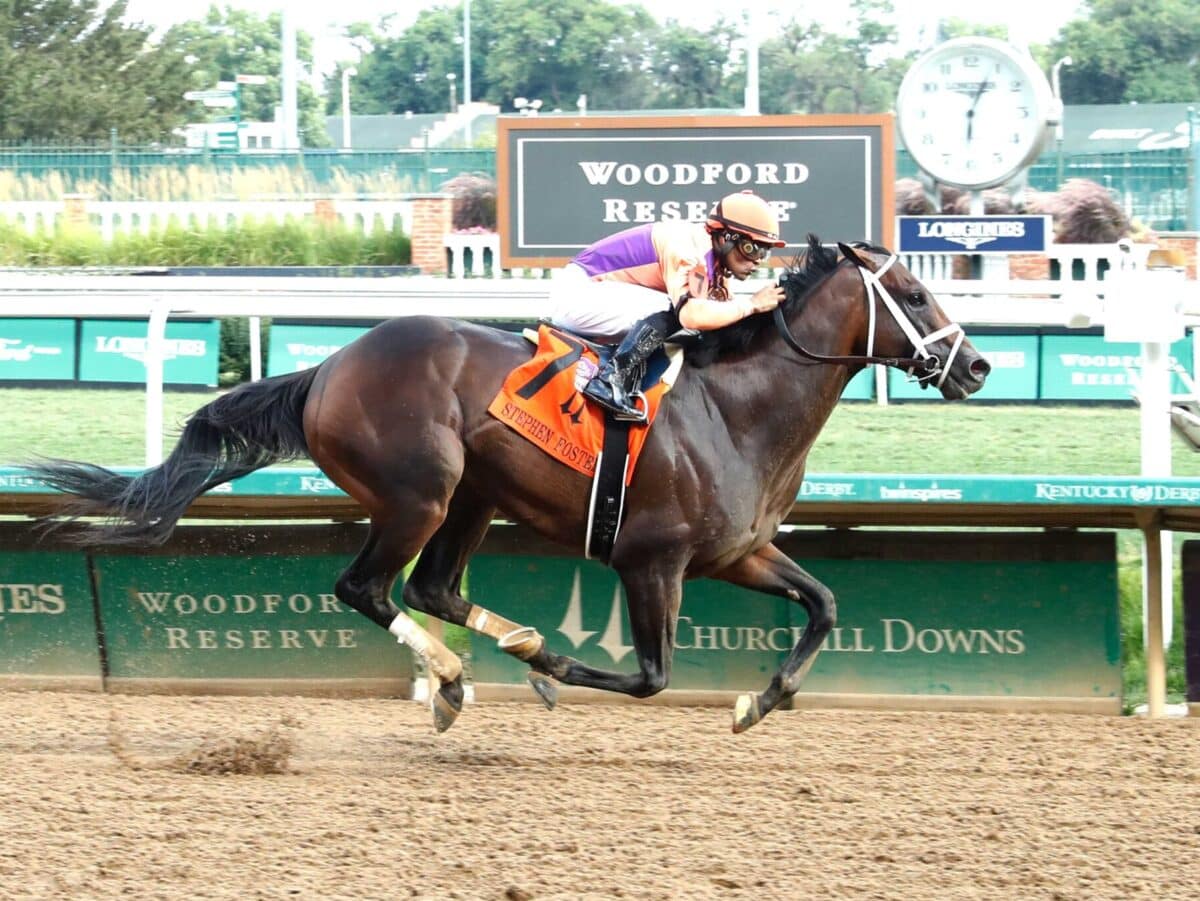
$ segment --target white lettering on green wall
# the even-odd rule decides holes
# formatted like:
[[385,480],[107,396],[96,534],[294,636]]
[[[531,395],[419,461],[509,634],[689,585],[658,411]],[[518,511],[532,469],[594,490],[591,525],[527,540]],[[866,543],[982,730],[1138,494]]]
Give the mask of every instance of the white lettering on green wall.
[[7,614],[61,614],[65,612],[66,606],[63,585],[47,583],[40,584],[28,583],[0,583],[0,617]]

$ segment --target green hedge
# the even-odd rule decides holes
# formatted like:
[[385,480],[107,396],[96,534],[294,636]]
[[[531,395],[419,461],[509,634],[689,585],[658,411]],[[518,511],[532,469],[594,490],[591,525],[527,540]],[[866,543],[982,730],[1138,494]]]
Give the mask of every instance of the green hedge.
[[22,267],[99,266],[241,266],[408,265],[411,260],[411,241],[399,228],[386,229],[379,222],[369,234],[339,222],[325,224],[310,220],[289,220],[281,223],[249,221],[226,227],[195,227],[174,222],[148,234],[119,234],[110,242],[104,240],[98,231],[88,226],[69,226],[30,235],[20,226],[0,220],[0,265]]

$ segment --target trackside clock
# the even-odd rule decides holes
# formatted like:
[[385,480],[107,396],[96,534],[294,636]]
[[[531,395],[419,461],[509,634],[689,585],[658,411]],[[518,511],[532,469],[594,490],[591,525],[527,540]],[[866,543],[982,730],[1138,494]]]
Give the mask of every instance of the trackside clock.
[[905,74],[896,101],[897,121],[903,143],[918,166],[938,183],[969,189],[981,189],[1003,184],[1030,165],[1041,151],[1051,125],[1057,122],[1058,112],[1047,79],[1027,53],[1003,41],[978,36],[948,40],[922,55]]

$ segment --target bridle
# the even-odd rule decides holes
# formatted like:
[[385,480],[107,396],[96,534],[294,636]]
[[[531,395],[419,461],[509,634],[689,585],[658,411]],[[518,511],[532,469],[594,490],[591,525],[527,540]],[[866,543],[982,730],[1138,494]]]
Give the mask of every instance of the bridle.
[[[898,259],[898,255],[892,254],[878,270],[873,272],[852,259],[865,285],[869,315],[867,355],[826,355],[810,351],[802,346],[790,332],[781,305],[774,309],[774,320],[778,330],[788,346],[805,358],[821,363],[859,366],[877,364],[905,370],[909,376],[919,382],[925,382],[937,377],[936,386],[941,387],[965,338],[964,330],[956,323],[951,323],[928,335],[921,335],[884,286],[881,278]],[[881,301],[914,348],[915,357],[876,357],[873,353],[877,321],[877,300]],[[956,336],[945,363],[935,354],[929,351],[927,347],[951,335]]]

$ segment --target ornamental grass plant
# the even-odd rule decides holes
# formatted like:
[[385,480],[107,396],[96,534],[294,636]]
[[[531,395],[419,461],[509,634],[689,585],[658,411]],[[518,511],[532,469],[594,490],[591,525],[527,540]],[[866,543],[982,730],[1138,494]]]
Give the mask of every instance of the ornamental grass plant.
[[411,176],[380,168],[370,172],[356,173],[335,166],[326,179],[318,181],[312,172],[295,165],[252,165],[218,166],[193,164],[173,166],[114,167],[106,178],[73,177],[54,170],[41,175],[0,170],[0,202],[19,201],[57,201],[69,194],[84,195],[96,201],[115,200],[175,201],[293,199],[316,196],[385,197],[410,193],[418,189]]
[[184,224],[176,221],[149,233],[120,233],[107,243],[96,229],[88,226],[64,225],[51,232],[41,231],[30,235],[22,226],[0,219],[0,265],[11,267],[115,266],[307,266],[406,265],[411,261],[411,241],[398,227],[389,229],[377,222],[368,234],[341,222],[323,223],[313,220],[261,221],[249,220],[226,226]]

